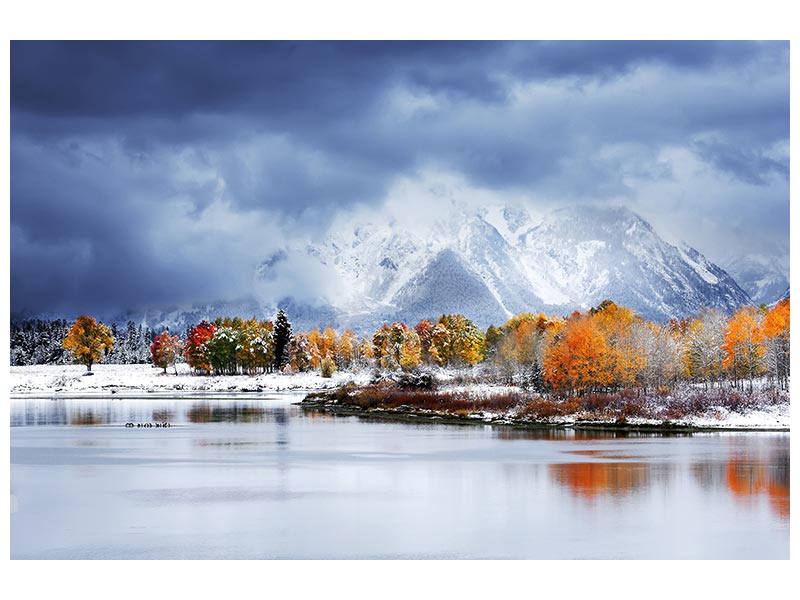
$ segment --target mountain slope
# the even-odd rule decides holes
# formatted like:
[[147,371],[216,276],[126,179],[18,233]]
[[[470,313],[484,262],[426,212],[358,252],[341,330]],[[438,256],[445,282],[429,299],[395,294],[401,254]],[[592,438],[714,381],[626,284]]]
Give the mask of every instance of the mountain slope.
[[[646,221],[626,208],[581,206],[555,210],[535,222],[523,209],[491,205],[476,211],[452,212],[432,225],[410,229],[395,222],[355,222],[321,240],[291,245],[272,254],[254,273],[254,297],[264,289],[274,297],[270,302],[256,299],[124,314],[105,322],[130,320],[157,328],[168,326],[176,332],[206,317],[229,316],[272,318],[279,306],[286,309],[297,330],[326,325],[370,332],[382,321],[401,320],[411,324],[447,313],[463,313],[481,327],[505,322],[511,315],[526,311],[565,315],[575,310],[586,310],[608,298],[631,308],[645,318],[661,321],[694,314],[704,306],[730,311],[752,301],[725,270],[707,260],[699,251],[684,245],[677,247],[663,241]],[[310,282],[294,289],[304,293],[303,297],[286,297],[286,281]],[[781,282],[752,288],[767,294]],[[778,295],[785,291],[789,282],[781,283]],[[275,292],[285,297],[276,303]]]
[[756,304],[769,304],[777,301],[783,297],[789,285],[789,263],[788,256],[783,257],[758,254],[749,254],[732,258],[725,262],[725,270],[731,274]]
[[646,318],[661,320],[692,314],[705,305],[729,311],[749,302],[749,297],[725,271],[688,246],[676,247],[663,241],[646,221],[626,208],[579,206],[553,211],[535,226],[524,210],[493,206],[436,223],[427,235],[406,230],[394,223],[360,223],[323,241],[292,250],[312,256],[334,272],[342,292],[326,301],[346,326],[396,319],[413,322],[448,312],[461,312],[482,326],[504,322],[509,316],[526,310],[565,314],[577,309],[586,309],[608,298],[630,307]]
[[607,298],[633,308],[644,317],[660,319],[691,314],[704,305],[730,310],[749,302],[748,296],[727,273],[707,260],[696,250],[687,246],[676,247],[663,241],[641,217],[624,208],[602,208],[580,207],[554,211],[538,226],[525,233],[521,241],[521,250],[541,290],[546,290],[541,299],[552,308],[575,305],[585,309]]

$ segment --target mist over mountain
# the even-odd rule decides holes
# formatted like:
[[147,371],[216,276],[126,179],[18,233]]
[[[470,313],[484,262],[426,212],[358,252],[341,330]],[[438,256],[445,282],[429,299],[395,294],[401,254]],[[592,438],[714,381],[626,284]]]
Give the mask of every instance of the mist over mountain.
[[748,294],[756,304],[772,304],[785,296],[790,285],[789,270],[789,258],[788,253],[784,255],[768,254],[748,254],[733,257],[723,263],[725,269],[740,285]]
[[[662,240],[645,220],[626,208],[581,206],[554,210],[537,223],[522,209],[495,205],[437,223],[424,237],[396,224],[355,223],[351,230],[338,232],[321,241],[287,251],[289,255],[300,252],[313,257],[338,280],[340,292],[320,303],[335,309],[341,323],[358,327],[362,322],[398,319],[413,322],[448,312],[462,312],[481,326],[501,323],[523,310],[565,314],[577,309],[584,310],[609,298],[634,309],[645,318],[660,320],[692,314],[705,305],[730,311],[750,301],[749,297],[725,271],[688,246],[675,247]],[[261,277],[269,277],[270,267],[264,263]]]
[[[328,325],[368,332],[381,322],[397,320],[413,323],[445,313],[463,313],[481,327],[502,324],[512,315],[527,311],[566,315],[575,310],[585,310],[609,298],[632,309],[645,318],[661,321],[694,314],[702,307],[715,307],[728,312],[753,301],[729,274],[689,245],[674,246],[664,241],[642,217],[624,207],[579,206],[557,209],[534,220],[522,207],[492,206],[457,211],[421,230],[392,220],[386,222],[356,221],[318,241],[290,245],[268,256],[255,271],[253,296],[238,301],[104,314],[104,320],[122,322],[130,319],[155,328],[167,326],[176,331],[201,320],[223,315],[271,319],[279,306],[286,309],[297,329]],[[281,294],[284,271],[306,270],[311,280],[325,279],[306,296],[279,295],[279,301],[264,299],[264,291]],[[785,293],[786,282],[777,281],[767,286],[750,288],[763,294]]]

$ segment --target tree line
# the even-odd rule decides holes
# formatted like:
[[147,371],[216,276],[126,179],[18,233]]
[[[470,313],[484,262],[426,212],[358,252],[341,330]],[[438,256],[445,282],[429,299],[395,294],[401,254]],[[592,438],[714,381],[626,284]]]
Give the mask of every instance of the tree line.
[[[496,381],[562,395],[572,395],[635,388],[664,395],[683,382],[752,389],[755,378],[765,377],[772,386],[788,390],[789,368],[789,321],[790,303],[788,298],[771,307],[742,307],[730,316],[713,309],[704,309],[694,317],[654,323],[637,316],[632,310],[608,300],[585,312],[577,311],[566,317],[527,313],[518,314],[499,327],[491,326],[484,332],[462,314],[441,315],[435,322],[424,320],[412,327],[400,322],[382,324],[371,336],[357,336],[351,329],[339,332],[330,327],[295,333],[284,310],[279,310],[275,321],[223,317],[188,328],[182,339],[166,330],[158,334],[130,323],[122,333],[98,323],[90,317],[81,315],[69,329],[65,321],[29,323],[12,331],[12,364],[29,364],[23,360],[62,363],[70,358],[89,367],[96,362],[150,362],[165,370],[184,360],[195,373],[225,375],[317,371],[328,378],[337,370],[379,369],[410,372],[425,366],[458,367],[481,365],[482,373]],[[56,348],[58,336],[62,336],[61,349]]]
[[[63,342],[72,324],[65,320],[25,320],[12,322],[10,330],[10,361],[12,366],[44,364],[68,364],[73,362],[73,355],[63,347]],[[109,327],[110,333],[115,342],[113,347],[103,352],[102,362],[112,364],[142,364],[151,362],[150,346],[157,335],[151,328],[138,325],[129,320],[123,328],[114,323]]]

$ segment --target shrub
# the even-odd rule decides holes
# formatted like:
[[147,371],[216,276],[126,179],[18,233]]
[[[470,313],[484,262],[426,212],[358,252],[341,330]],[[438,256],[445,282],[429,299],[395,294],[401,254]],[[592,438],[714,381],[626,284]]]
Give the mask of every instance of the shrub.
[[335,362],[331,358],[326,356],[326,357],[322,359],[320,366],[321,372],[321,376],[324,378],[330,378],[337,369]]

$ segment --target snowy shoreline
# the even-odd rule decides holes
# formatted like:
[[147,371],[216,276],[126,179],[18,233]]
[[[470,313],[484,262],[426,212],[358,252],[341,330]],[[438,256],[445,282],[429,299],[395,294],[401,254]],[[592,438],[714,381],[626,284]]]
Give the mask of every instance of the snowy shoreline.
[[418,423],[433,423],[457,425],[473,425],[506,426],[533,429],[553,429],[596,430],[648,433],[676,433],[738,431],[790,432],[790,421],[788,407],[768,407],[743,414],[731,413],[709,417],[695,415],[673,420],[630,418],[622,422],[611,419],[584,418],[574,415],[548,419],[534,419],[522,418],[512,413],[495,413],[480,411],[464,415],[434,410],[416,409],[406,406],[394,408],[384,407],[365,409],[349,404],[343,404],[324,398],[307,397],[301,403],[302,407],[309,410],[342,416],[357,416],[371,419]]
[[259,395],[278,392],[293,392],[298,393],[331,389],[346,383],[362,384],[368,381],[370,374],[336,373],[330,378],[322,378],[318,373],[304,373],[292,375],[276,373],[257,375],[210,376],[194,375],[186,364],[177,364],[178,376],[171,367],[165,375],[162,370],[146,364],[129,365],[97,364],[92,368],[93,376],[84,376],[85,367],[78,365],[11,366],[9,391],[12,398],[53,397],[113,397],[117,398],[201,395],[205,397],[224,395]]
[[[347,383],[360,387],[368,385],[371,375],[369,371],[355,373],[337,372],[330,378],[323,378],[317,373],[211,376],[193,375],[186,364],[177,364],[178,376],[172,368],[166,373],[147,364],[131,365],[100,364],[93,366],[93,376],[84,376],[85,368],[79,365],[43,365],[10,367],[10,381],[9,390],[11,399],[124,399],[150,399],[162,397],[194,399],[247,398],[262,398],[271,394],[298,394],[329,391]],[[723,430],[775,430],[788,431],[790,427],[790,407],[787,403],[741,413],[716,408],[713,415],[693,416],[670,422],[668,426]],[[442,386],[449,391],[467,391],[477,396],[491,396],[519,389],[487,384],[453,384]],[[475,423],[508,424],[514,420],[512,414],[474,414],[459,420]],[[645,429],[664,426],[663,421],[631,418],[626,426]],[[541,424],[549,426],[572,427],[581,423],[569,415]],[[418,413],[411,418],[440,421],[443,415]],[[385,416],[409,417],[395,411],[383,410]],[[605,428],[614,423],[595,423]],[[323,408],[306,403],[311,410]]]
[[625,433],[679,434],[709,432],[739,432],[790,433],[788,414],[784,422],[775,412],[756,411],[750,415],[739,415],[745,418],[716,421],[695,417],[666,422],[657,420],[632,418],[623,423],[610,420],[582,420],[572,417],[553,420],[524,420],[511,415],[478,413],[463,416],[435,411],[383,408],[365,410],[351,405],[338,405],[316,400],[304,400],[300,405],[305,409],[340,416],[353,416],[376,420],[383,420],[400,422],[455,425],[500,426],[536,430],[565,430],[588,431],[594,430]]

